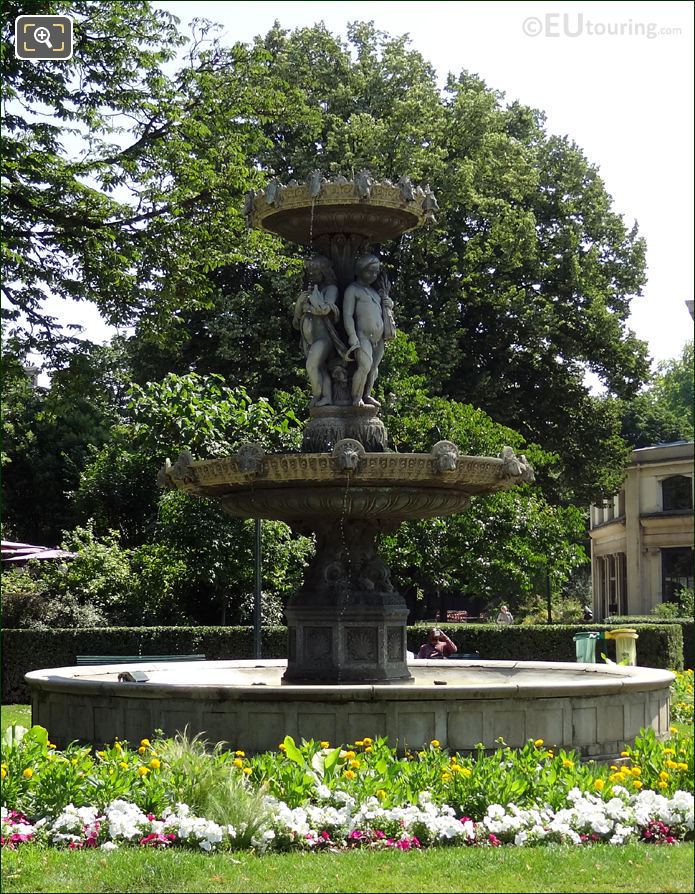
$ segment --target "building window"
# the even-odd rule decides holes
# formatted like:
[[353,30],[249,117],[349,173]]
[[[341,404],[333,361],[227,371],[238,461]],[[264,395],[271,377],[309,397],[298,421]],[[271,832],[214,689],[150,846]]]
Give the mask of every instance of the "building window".
[[693,588],[693,549],[689,547],[681,547],[677,548],[665,548],[661,549],[662,571],[662,602],[677,602],[680,590],[684,587]]
[[677,510],[687,510],[693,508],[692,493],[692,482],[689,477],[681,475],[676,475],[662,480],[662,507],[664,511]]

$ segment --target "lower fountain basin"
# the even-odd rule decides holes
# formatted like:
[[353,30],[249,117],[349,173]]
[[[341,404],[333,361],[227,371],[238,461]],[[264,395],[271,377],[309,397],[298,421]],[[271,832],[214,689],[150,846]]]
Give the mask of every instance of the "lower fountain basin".
[[586,757],[615,759],[626,744],[632,743],[642,727],[652,727],[660,738],[668,736],[671,672],[649,668],[545,662],[469,661],[409,661],[412,681],[391,684],[281,685],[281,678],[288,664],[282,660],[137,664],[149,679],[142,683],[117,682],[119,672],[133,669],[133,665],[85,666],[38,670],[25,675],[32,693],[32,721],[48,728],[53,741],[62,747],[75,739],[95,744],[113,741],[116,736],[134,743],[160,729],[169,736],[187,727],[190,735],[200,733],[211,742],[223,740],[250,753],[276,749],[286,736],[345,744],[366,737],[385,736],[401,750],[419,748],[435,739],[444,747],[465,752],[481,743],[488,749],[496,748],[500,737],[510,746],[521,746],[529,739],[543,739],[547,747],[575,748]]

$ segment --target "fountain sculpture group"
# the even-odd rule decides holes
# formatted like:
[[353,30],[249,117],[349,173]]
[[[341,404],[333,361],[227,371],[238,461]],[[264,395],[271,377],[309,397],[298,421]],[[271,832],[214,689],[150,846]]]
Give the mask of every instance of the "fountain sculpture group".
[[431,191],[414,187],[406,177],[397,184],[375,181],[367,171],[350,180],[343,177],[328,181],[315,171],[304,184],[272,182],[264,192],[248,194],[246,208],[248,223],[310,247],[313,252],[305,263],[308,286],[296,299],[293,322],[300,334],[313,396],[301,454],[272,455],[253,444],[243,445],[235,457],[197,462],[187,453],[163,470],[163,483],[197,495],[214,497],[232,515],[284,520],[299,532],[316,535],[316,551],[301,589],[288,604],[288,665],[283,680],[295,683],[381,682],[411,679],[406,660],[406,605],[392,584],[390,571],[377,552],[377,537],[408,519],[430,518],[463,511],[473,494],[490,493],[534,478],[530,466],[506,447],[504,457],[487,458],[463,456],[452,442],[440,441],[428,455],[388,452],[386,432],[373,391],[386,345],[396,335],[391,283],[375,251],[376,244],[393,239],[434,217],[438,205]]
[[273,747],[287,734],[344,742],[365,735],[387,735],[401,747],[437,739],[453,748],[468,749],[483,741],[490,748],[500,735],[510,744],[522,744],[529,735],[595,755],[613,755],[646,724],[667,733],[669,673],[635,668],[520,662],[407,662],[406,607],[377,548],[378,537],[410,519],[423,519],[463,512],[473,496],[495,492],[534,479],[530,465],[507,447],[496,457],[467,456],[449,441],[440,441],[426,454],[391,453],[374,390],[381,359],[396,330],[391,282],[378,256],[378,246],[436,217],[436,197],[403,177],[396,183],[375,180],[368,172],[329,180],[314,170],[303,183],[271,181],[265,190],[248,193],[244,209],[248,223],[307,247],[306,287],[297,298],[292,319],[301,341],[313,397],[300,453],[275,454],[254,443],[245,444],[233,455],[198,462],[186,451],[160,471],[161,485],[219,501],[231,516],[284,520],[297,532],[316,535],[316,551],[301,588],[287,604],[288,661],[208,662],[204,665],[152,665],[146,683],[116,683],[121,666],[69,668],[29,673],[35,721],[51,721],[51,738],[98,740],[188,728],[253,751]]

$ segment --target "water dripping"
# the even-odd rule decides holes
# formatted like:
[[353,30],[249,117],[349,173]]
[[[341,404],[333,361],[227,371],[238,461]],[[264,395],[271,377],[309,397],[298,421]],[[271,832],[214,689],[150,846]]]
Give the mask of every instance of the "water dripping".
[[[346,521],[348,516],[349,502],[349,491],[352,471],[348,469],[346,472],[347,477],[343,497],[342,510],[340,520],[340,538],[345,559],[346,579],[347,586],[345,596],[340,601],[340,605],[338,623],[338,631],[342,630],[343,619],[352,590],[352,568],[351,555],[346,535]],[[342,667],[338,666],[338,682],[340,682],[342,675]]]

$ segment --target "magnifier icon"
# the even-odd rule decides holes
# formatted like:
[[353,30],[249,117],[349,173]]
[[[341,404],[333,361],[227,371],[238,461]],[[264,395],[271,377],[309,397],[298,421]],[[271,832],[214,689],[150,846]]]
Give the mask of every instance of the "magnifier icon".
[[48,28],[41,26],[34,29],[34,40],[39,43],[41,43],[48,47],[49,49],[53,49],[52,45],[50,41],[50,32]]

